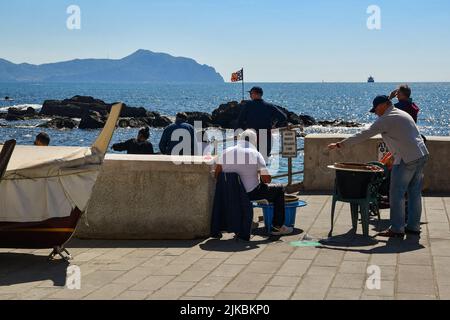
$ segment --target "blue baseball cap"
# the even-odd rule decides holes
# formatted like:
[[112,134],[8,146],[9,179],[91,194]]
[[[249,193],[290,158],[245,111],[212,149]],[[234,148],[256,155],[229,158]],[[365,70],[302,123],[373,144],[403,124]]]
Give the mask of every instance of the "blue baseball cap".
[[379,95],[381,96],[377,96],[373,101],[373,107],[370,111],[371,113],[375,113],[376,108],[381,104],[385,103],[389,101],[390,101],[389,97],[385,95]]

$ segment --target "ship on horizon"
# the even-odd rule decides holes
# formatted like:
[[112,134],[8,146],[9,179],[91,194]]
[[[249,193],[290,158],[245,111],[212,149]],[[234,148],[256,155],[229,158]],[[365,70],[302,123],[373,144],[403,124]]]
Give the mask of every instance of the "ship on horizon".
[[373,76],[369,76],[368,81],[366,82],[370,83],[374,83],[375,81],[374,77]]

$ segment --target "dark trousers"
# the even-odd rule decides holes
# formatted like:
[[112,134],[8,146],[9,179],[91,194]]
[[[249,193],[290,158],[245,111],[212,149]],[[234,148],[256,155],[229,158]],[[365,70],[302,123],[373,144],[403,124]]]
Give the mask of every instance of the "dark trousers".
[[249,193],[248,194],[251,201],[263,200],[264,199],[268,201],[274,205],[274,210],[273,227],[280,227],[284,225],[285,221],[285,202],[284,187],[275,185],[269,185],[261,183],[258,187]]

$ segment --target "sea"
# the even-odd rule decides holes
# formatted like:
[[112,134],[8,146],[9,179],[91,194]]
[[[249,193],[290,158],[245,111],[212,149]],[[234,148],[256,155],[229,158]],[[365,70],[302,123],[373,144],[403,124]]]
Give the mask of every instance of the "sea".
[[[223,103],[242,100],[242,85],[238,83],[208,84],[184,84],[76,83],[0,83],[0,112],[6,111],[10,107],[26,108],[30,106],[39,110],[46,99],[63,99],[78,95],[92,96],[109,103],[121,101],[132,107],[142,107],[172,117],[178,112],[189,111],[211,112]],[[287,108],[295,113],[309,115],[319,120],[341,120],[358,122],[368,127],[377,117],[369,112],[373,98],[377,95],[388,94],[397,87],[398,83],[245,83],[246,91],[256,85],[263,87],[265,100]],[[425,136],[450,136],[450,83],[408,83],[413,91],[413,99],[421,109],[418,122],[420,129]],[[0,118],[0,142],[10,139],[16,139],[18,144],[31,145],[35,136],[43,130],[37,127],[43,120],[8,122]],[[51,136],[51,144],[58,146],[90,146],[100,132],[97,130],[45,130]],[[305,129],[305,133],[357,133],[361,128],[329,127],[314,126]],[[138,129],[132,128],[118,128],[113,136],[112,143],[123,141],[136,136]],[[276,174],[287,173],[287,159],[277,158]],[[163,130],[154,128],[151,132],[151,140],[156,150]],[[301,151],[298,158],[294,160],[294,171],[301,171],[303,167],[303,155]],[[3,101],[2,97],[11,97],[15,101]],[[303,148],[303,140],[299,139],[299,148]],[[303,176],[300,175],[294,179],[301,180]],[[280,179],[279,182],[285,182],[285,179]],[[243,96],[248,99],[247,93]],[[275,143],[275,148],[280,144]]]

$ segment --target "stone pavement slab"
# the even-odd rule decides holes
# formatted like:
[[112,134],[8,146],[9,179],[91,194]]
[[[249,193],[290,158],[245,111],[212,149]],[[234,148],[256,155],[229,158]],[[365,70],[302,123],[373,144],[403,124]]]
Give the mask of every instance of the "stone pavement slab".
[[[21,299],[98,299],[151,300],[172,299],[190,300],[217,299],[224,300],[259,299],[304,300],[317,299],[344,300],[355,299],[369,300],[388,299],[407,300],[426,299],[450,299],[450,197],[426,197],[424,201],[422,238],[409,236],[403,240],[397,239],[384,239],[375,237],[379,222],[371,219],[370,239],[362,237],[360,225],[356,234],[352,232],[349,205],[338,204],[335,236],[317,247],[293,247],[290,242],[300,240],[307,234],[315,240],[326,239],[330,225],[331,196],[307,195],[301,198],[309,203],[308,207],[299,209],[297,213],[296,233],[287,237],[269,238],[264,235],[262,221],[250,242],[236,242],[231,235],[225,234],[222,240],[212,239],[189,241],[94,241],[73,239],[68,246],[74,258],[70,263],[46,261],[50,250],[32,250],[0,249],[0,300]],[[79,267],[81,274],[81,290],[68,288],[68,267]],[[389,211],[383,210],[380,225],[388,226]],[[259,222],[262,211],[255,210],[255,221]]]

